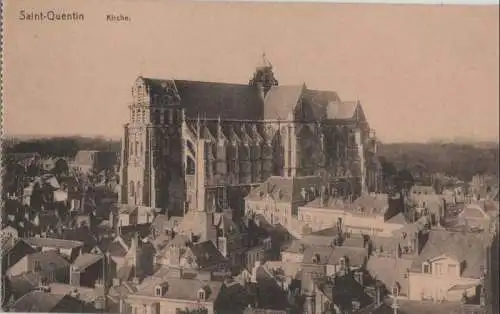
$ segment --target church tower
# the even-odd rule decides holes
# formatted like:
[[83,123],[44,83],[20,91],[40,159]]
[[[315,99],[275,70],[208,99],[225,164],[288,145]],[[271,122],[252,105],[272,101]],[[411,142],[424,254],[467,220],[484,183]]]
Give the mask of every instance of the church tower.
[[257,66],[253,78],[249,81],[249,85],[257,88],[260,92],[262,99],[264,98],[272,86],[278,86],[278,82],[275,77],[273,71],[273,67],[271,63],[267,59],[265,53],[263,53],[261,62]]
[[[160,80],[138,77],[132,88],[132,102],[129,106],[130,115],[129,121],[124,127],[124,135],[122,143],[121,174],[121,186],[119,200],[122,204],[145,206],[157,208],[181,207],[183,196],[183,181],[181,149],[181,128],[184,115],[180,106],[180,98],[173,81],[167,80]],[[168,193],[161,193],[161,191],[168,191]]]

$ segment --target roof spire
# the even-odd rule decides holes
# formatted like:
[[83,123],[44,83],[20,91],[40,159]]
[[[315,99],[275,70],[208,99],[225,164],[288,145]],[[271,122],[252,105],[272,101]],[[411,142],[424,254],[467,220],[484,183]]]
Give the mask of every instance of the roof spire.
[[266,54],[264,51],[262,54],[262,65],[263,67],[267,67],[272,68],[272,65],[268,59],[267,60]]
[[196,134],[198,141],[200,138],[200,115],[198,112],[196,122]]
[[217,126],[217,134],[218,138],[222,138],[223,133],[222,132],[222,127],[220,114],[218,115]]

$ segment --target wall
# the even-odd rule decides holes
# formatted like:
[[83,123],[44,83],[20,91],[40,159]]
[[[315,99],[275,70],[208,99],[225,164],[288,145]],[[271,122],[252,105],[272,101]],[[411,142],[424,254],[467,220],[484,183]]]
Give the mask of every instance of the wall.
[[10,276],[17,276],[22,274],[28,271],[29,269],[28,260],[28,256],[25,256],[15,264],[9,269],[8,268],[7,275]]
[[161,298],[157,297],[142,297],[138,295],[130,295],[126,301],[132,308],[132,313],[143,314],[177,314],[177,309],[183,310],[186,308],[192,309],[196,309],[200,306],[202,306],[208,310],[208,314],[214,314],[214,307],[212,302],[202,302],[182,300],[166,299]]
[[301,253],[295,253],[287,252],[283,251],[282,253],[281,251],[281,260],[284,262],[297,263],[301,263],[303,260],[304,255]]
[[453,286],[458,285],[479,284],[480,280],[478,279],[460,277],[458,274],[454,275],[449,275],[447,272],[447,265],[450,263],[458,263],[455,261],[447,258],[436,261],[443,264],[443,275],[435,274],[434,269],[432,274],[412,272],[409,273],[409,300],[422,300],[422,293],[424,294],[424,298],[433,298],[436,300],[440,300],[444,298],[449,301],[460,301],[463,292],[455,293],[448,293],[448,290]]

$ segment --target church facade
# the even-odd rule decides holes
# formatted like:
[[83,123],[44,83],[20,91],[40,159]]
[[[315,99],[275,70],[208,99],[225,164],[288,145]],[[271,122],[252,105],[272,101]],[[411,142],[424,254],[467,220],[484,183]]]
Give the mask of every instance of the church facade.
[[[248,84],[235,84],[138,77],[133,84],[129,123],[125,124],[122,144],[120,177],[121,185],[119,199],[120,203],[166,209],[176,214],[192,210],[215,211],[222,206],[228,206],[227,199],[242,200],[253,186],[260,184],[272,176],[292,177],[301,176],[320,176],[332,182],[340,178],[351,178],[359,194],[378,190],[380,185],[380,167],[376,159],[376,143],[374,135],[370,129],[360,103],[342,101],[335,92],[309,89],[305,84],[293,86],[280,86],[275,77],[272,66],[266,59],[257,69]],[[235,208],[239,204],[229,204]]]

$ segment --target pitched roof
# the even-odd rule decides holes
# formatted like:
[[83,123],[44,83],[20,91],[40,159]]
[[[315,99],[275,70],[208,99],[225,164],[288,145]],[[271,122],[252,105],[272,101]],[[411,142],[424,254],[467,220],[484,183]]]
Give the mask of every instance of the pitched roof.
[[289,118],[289,114],[292,113],[295,107],[298,103],[303,90],[303,86],[272,86],[268,92],[265,97],[264,104],[264,119],[276,119],[285,120]]
[[32,246],[39,247],[51,247],[63,249],[73,249],[81,247],[84,245],[83,242],[77,241],[65,240],[53,238],[41,238],[31,237],[33,238],[28,238],[24,240],[27,243]]
[[412,259],[404,259],[402,258],[398,259],[390,257],[372,256],[367,260],[366,270],[374,277],[381,281],[386,287],[388,289],[397,282],[398,282],[401,288],[401,292],[407,294],[409,287],[408,279],[405,278],[407,274],[407,270],[411,268],[413,261]]
[[181,104],[186,110],[186,117],[193,119],[199,115],[202,118],[215,119],[219,118],[224,119],[255,120],[259,120],[262,115],[262,102],[256,89],[248,85],[224,83],[179,80],[175,80],[175,84],[181,99]]
[[352,120],[350,119],[359,120],[356,116],[357,114],[361,116],[364,113],[360,112],[361,108],[357,102],[347,101],[342,102],[340,101],[335,101],[333,102],[329,102],[327,108],[327,118],[334,120]]
[[328,109],[332,103],[336,103],[341,102],[340,98],[336,92],[330,91],[316,90],[306,89],[303,94],[303,104],[307,105],[303,106],[302,110],[305,111],[306,118],[315,120],[319,120],[328,117]]
[[123,247],[123,246],[120,242],[116,241],[111,241],[101,244],[102,249],[106,252],[106,251],[110,253],[111,256],[125,256],[127,253],[127,249]]
[[27,255],[29,261],[36,260],[40,261],[40,266],[42,270],[48,270],[52,268],[54,269],[58,269],[66,267],[69,267],[70,263],[63,257],[55,251],[47,251],[43,252],[38,252],[32,253]]
[[48,293],[37,291],[31,291],[23,296],[15,302],[11,309],[15,312],[52,312],[59,302],[63,299],[64,295],[56,295]]
[[203,241],[205,242],[198,243],[191,246],[190,250],[193,254],[199,267],[203,268],[226,261],[226,260],[215,246],[212,241]]
[[[198,300],[198,291],[203,288],[206,292],[206,301],[211,302],[216,300],[222,287],[222,283],[213,281],[203,281],[195,279],[186,279],[167,277],[150,277],[142,282],[137,288],[138,289],[136,293],[139,296],[143,295],[148,296],[155,296],[155,289],[157,285],[166,284],[167,288],[163,298],[194,301]],[[134,298],[133,294],[128,296]]]
[[103,258],[103,256],[102,255],[90,254],[83,254],[78,256],[75,260],[72,265],[77,267],[82,270],[94,264]]
[[40,279],[40,274],[38,273],[29,272],[16,276],[9,277],[11,290],[12,294],[17,298],[20,297],[33,290],[39,285]]
[[378,194],[374,195],[365,195],[361,196],[354,201],[352,205],[352,209],[364,209],[365,212],[371,213],[377,215],[383,215],[389,207],[389,200],[387,194]]
[[75,286],[67,284],[57,283],[49,283],[50,291],[51,294],[60,295],[67,295],[71,293],[78,293],[78,299],[86,302],[90,302],[94,301],[99,294],[100,293],[99,289],[89,288],[81,286]]
[[420,255],[415,259],[412,265],[412,271],[417,272],[422,272],[421,265],[424,261],[440,256],[445,255],[457,260],[460,263],[464,262],[464,268],[461,276],[468,278],[480,278],[481,274],[481,268],[485,266],[485,243],[487,243],[487,235],[483,233],[453,232],[442,230],[431,230],[428,235],[428,239],[423,248]]
[[318,289],[336,305],[344,309],[350,308],[352,304],[351,302],[355,300],[359,302],[362,308],[371,304],[373,299],[369,296],[368,296],[363,287],[351,275],[335,276],[334,283],[326,278],[315,279],[314,282]]
[[388,220],[387,219],[387,223],[400,224],[401,224],[405,225],[407,222],[407,220],[404,214],[400,212],[392,217]]
[[54,233],[49,236],[52,238],[58,238],[64,240],[74,241],[81,242],[85,245],[92,246],[97,244],[97,240],[91,230],[85,227],[78,227],[80,228],[63,229],[62,234],[58,234]]

